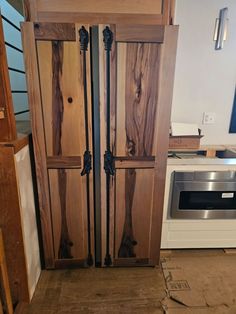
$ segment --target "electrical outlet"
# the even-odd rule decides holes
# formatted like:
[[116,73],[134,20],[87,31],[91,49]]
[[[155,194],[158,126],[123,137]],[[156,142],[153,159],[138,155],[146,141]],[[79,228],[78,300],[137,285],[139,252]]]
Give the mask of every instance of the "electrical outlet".
[[214,124],[215,122],[215,113],[213,112],[204,112],[203,115],[203,124]]

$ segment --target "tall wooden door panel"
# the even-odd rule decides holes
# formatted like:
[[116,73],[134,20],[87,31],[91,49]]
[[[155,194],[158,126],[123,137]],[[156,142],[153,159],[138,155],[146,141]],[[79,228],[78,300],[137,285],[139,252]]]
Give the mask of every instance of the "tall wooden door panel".
[[[129,26],[115,25],[108,26],[104,25],[100,27],[100,73],[101,135],[101,152],[102,226],[103,241],[102,248],[103,264],[108,266],[135,265],[154,265],[158,263],[159,255],[165,170],[168,148],[168,134],[173,83],[174,67],[177,33],[177,27],[169,26]],[[110,145],[110,166],[114,169],[108,175],[106,169],[106,151],[108,150],[107,141]],[[110,53],[106,45],[106,39],[110,44]],[[103,156],[105,152],[105,158],[103,166]],[[103,183],[109,181],[108,185]]]
[[[44,182],[38,175],[38,185],[43,185],[48,191],[50,199],[44,208],[45,204],[41,204],[41,218],[44,241],[46,244],[50,235],[53,248],[50,252],[53,257],[53,267],[60,267],[74,265],[84,266],[93,264],[93,177],[91,170],[92,153],[91,89],[90,68],[90,50],[88,45],[89,35],[89,25],[84,25],[49,23],[23,23],[23,38],[25,38],[25,52],[26,68],[30,67],[32,62],[36,62],[38,72],[28,74],[28,84],[29,94],[33,94],[35,89],[39,90],[41,96],[31,102],[33,132],[35,147],[36,163],[39,169],[44,169]],[[27,36],[33,36],[35,41],[34,49],[35,53],[34,61],[27,43]],[[41,139],[41,146],[37,152],[37,144]],[[37,75],[39,79],[36,87],[35,80]],[[47,211],[47,221],[45,224],[45,211]],[[41,156],[41,150],[45,150],[45,155]],[[42,201],[43,195],[39,195]]]

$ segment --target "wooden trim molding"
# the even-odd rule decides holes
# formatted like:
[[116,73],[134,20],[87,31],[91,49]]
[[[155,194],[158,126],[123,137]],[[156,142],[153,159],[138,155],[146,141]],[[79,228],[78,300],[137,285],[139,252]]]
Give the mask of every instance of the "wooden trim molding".
[[145,24],[149,25],[162,24],[170,24],[174,0],[147,0],[143,2],[136,0],[129,1],[127,0],[122,0],[114,2],[113,0],[100,0],[99,2],[95,0],[82,1],[76,0],[62,0],[58,1],[54,0],[49,1],[43,0],[24,0],[25,21],[42,22],[50,22],[98,24]]
[[47,167],[50,169],[56,169],[61,168],[72,169],[76,168],[80,169],[81,167],[81,157],[79,156],[67,156],[69,157],[61,156],[49,156],[51,157],[47,157]]
[[175,0],[171,0],[170,14],[169,19],[169,23],[170,25],[174,25],[175,21],[175,10],[176,2]]
[[134,25],[117,24],[116,27],[116,41],[119,42],[147,42],[151,43],[153,42],[162,43],[164,38],[164,25],[155,25],[157,26],[149,25],[142,25],[132,24]]
[[157,149],[156,154],[154,180],[155,181],[152,204],[153,210],[152,220],[153,222],[151,230],[150,257],[151,264],[155,265],[159,264],[162,223],[163,207],[165,183],[167,159],[168,155],[169,135],[169,130],[171,109],[173,92],[174,76],[176,55],[178,32],[178,26],[165,26],[164,42],[161,48],[161,58],[159,80],[159,93],[156,119],[158,127],[156,138],[156,147]]
[[[9,314],[13,314],[13,308],[10,290],[10,288],[8,276],[6,261],[4,247],[4,245],[2,231],[0,228],[0,270],[2,282],[2,286],[4,290],[5,300],[7,311]],[[0,312],[4,313],[3,312],[1,299],[1,295],[0,297]]]
[[[29,105],[31,110],[32,124],[32,131],[36,168],[38,190],[40,207],[40,213],[42,224],[42,229],[43,241],[45,256],[45,264],[47,268],[54,268],[54,256],[51,215],[49,191],[49,184],[47,174],[47,169],[46,150],[43,126],[43,118],[41,102],[40,86],[38,69],[37,64],[37,58],[33,23],[29,22],[26,22],[21,24],[24,55],[27,81]],[[30,79],[34,76],[34,80]]]
[[25,21],[38,21],[37,16],[37,8],[36,1],[38,0],[23,0],[23,12],[24,10]]
[[38,40],[42,39],[43,40],[59,40],[64,41],[62,40],[71,41],[75,41],[76,39],[75,28],[75,24],[73,23],[34,23],[34,27],[35,39]]
[[118,169],[130,169],[135,168],[137,169],[154,168],[155,164],[155,158],[154,156],[150,157],[137,157],[139,158],[130,157],[124,156],[126,157],[117,157],[119,156],[115,157],[115,168]]
[[20,136],[15,140],[14,141],[0,142],[0,146],[8,147],[12,147],[14,151],[14,153],[17,153],[19,151],[29,143],[28,139],[28,135],[23,135],[25,136]]
[[163,23],[163,19],[162,15],[152,14],[131,14],[133,13],[126,14],[110,13],[112,14],[104,13],[95,13],[91,12],[87,13],[73,12],[66,14],[63,12],[38,12],[38,20],[41,22],[58,22],[62,21],[64,23],[76,23],[95,24],[93,25],[100,24],[123,24],[121,23],[128,24],[145,24],[150,25],[161,24]]

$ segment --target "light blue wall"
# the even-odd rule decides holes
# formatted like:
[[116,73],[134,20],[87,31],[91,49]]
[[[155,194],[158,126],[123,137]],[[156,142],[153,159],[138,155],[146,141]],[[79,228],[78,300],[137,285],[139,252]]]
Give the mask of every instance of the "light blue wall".
[[[18,48],[22,50],[21,33],[7,22],[3,20],[3,28],[5,41]],[[20,22],[24,21],[23,16],[18,13],[6,0],[0,0],[0,4],[1,14],[9,20],[18,27],[20,28]],[[10,47],[6,46],[8,65],[9,67],[24,71],[24,62],[22,53]],[[11,85],[11,90],[26,90],[26,81],[25,74],[15,72],[10,70],[9,72]],[[15,112],[23,111],[28,109],[28,103],[27,94],[13,93],[12,95],[13,99],[14,109]],[[16,120],[29,120],[29,113],[24,113],[26,114],[16,115]]]

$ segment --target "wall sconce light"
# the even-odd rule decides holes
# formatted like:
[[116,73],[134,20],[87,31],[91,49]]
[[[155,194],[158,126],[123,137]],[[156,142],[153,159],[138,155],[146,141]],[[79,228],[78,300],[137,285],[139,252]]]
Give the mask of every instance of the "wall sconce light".
[[228,11],[228,7],[221,9],[219,14],[219,18],[216,19],[215,29],[214,36],[214,41],[216,41],[215,46],[215,50],[221,50],[223,47],[224,42],[226,39],[227,34],[228,18],[227,19]]

